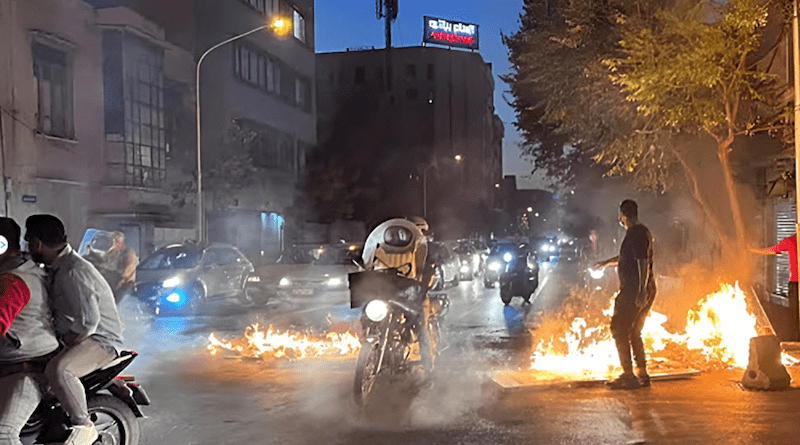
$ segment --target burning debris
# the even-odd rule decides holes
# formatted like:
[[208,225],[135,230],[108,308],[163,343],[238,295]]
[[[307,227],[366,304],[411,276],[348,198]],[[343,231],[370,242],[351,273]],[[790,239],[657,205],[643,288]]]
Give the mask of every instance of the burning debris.
[[330,332],[320,335],[287,331],[283,332],[278,331],[271,325],[264,331],[257,323],[246,328],[242,336],[225,342],[221,341],[212,333],[209,337],[208,351],[213,355],[220,351],[228,351],[244,357],[267,359],[282,359],[295,360],[324,357],[342,357],[355,356],[360,349],[361,344],[357,335],[350,331],[340,333]]
[[[652,371],[661,372],[677,369],[693,369],[704,370],[724,368],[745,368],[748,363],[750,338],[757,336],[757,317],[748,310],[747,297],[737,285],[722,284],[719,290],[703,298],[687,313],[684,334],[672,334],[663,326],[667,321],[667,315],[652,311],[645,323],[642,334]],[[543,372],[543,376],[552,375],[562,378],[577,379],[607,378],[620,372],[617,354],[607,321],[613,311],[613,297],[611,304],[602,311],[602,317],[596,315],[590,323],[580,317],[574,317],[565,333],[559,336],[554,334],[547,340],[541,339],[531,355],[531,368]],[[573,314],[580,304],[573,302],[571,309]],[[560,323],[564,323],[569,318],[562,315]],[[555,332],[551,325],[550,332]]]

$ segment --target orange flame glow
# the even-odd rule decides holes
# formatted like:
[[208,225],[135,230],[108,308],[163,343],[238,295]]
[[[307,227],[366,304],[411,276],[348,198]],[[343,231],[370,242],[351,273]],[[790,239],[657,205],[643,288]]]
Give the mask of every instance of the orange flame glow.
[[220,351],[232,351],[246,357],[261,358],[283,358],[293,360],[320,357],[338,357],[354,355],[360,350],[361,344],[357,335],[349,331],[342,333],[329,332],[323,335],[316,335],[277,331],[271,325],[265,330],[260,329],[258,323],[247,327],[242,336],[226,342],[221,341],[212,333],[209,337],[208,349],[213,355]]
[[[756,336],[756,317],[748,312],[746,298],[738,283],[734,286],[723,284],[718,292],[705,296],[687,315],[685,334],[672,334],[662,325],[668,320],[664,314],[652,311],[645,322],[642,335],[648,355],[663,351],[668,347],[698,352],[708,361],[718,366],[733,368],[743,368],[747,366],[749,355],[749,338]],[[584,319],[576,317],[569,330],[562,338],[540,341],[531,357],[533,369],[557,372],[566,376],[589,378],[608,377],[619,370],[619,362],[614,342],[608,329],[601,327],[587,327]],[[602,312],[606,317],[613,313],[613,298],[610,307]]]

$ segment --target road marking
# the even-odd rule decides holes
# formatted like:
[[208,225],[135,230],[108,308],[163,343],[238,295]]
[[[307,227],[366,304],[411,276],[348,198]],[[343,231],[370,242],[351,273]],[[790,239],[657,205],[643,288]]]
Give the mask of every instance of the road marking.
[[538,298],[541,293],[542,289],[544,288],[548,281],[550,277],[549,273],[539,285],[534,293],[534,295],[532,299],[531,300],[531,304],[533,304]]
[[662,437],[666,436],[667,432],[666,428],[663,422],[660,418],[660,416],[654,411],[656,410],[651,409],[650,412],[651,417],[655,426],[659,433]]

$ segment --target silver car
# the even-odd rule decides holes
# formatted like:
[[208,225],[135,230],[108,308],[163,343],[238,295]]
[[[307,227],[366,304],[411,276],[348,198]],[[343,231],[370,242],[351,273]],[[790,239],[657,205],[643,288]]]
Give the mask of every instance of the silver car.
[[177,244],[164,247],[154,252],[139,263],[136,276],[137,286],[136,296],[149,305],[156,314],[185,310],[194,310],[203,303],[227,297],[235,297],[243,303],[249,303],[249,297],[244,287],[249,276],[254,270],[253,265],[239,250],[229,244],[212,244],[205,247],[193,244]]

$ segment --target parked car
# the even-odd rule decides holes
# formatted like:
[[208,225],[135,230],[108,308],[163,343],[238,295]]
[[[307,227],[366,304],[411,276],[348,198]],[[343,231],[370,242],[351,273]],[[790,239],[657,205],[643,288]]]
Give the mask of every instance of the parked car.
[[259,289],[260,293],[268,297],[309,297],[338,292],[342,293],[343,298],[347,298],[348,284],[348,273],[358,271],[356,262],[361,254],[363,243],[336,243],[334,244],[296,244],[285,250],[276,263],[258,267],[250,279],[248,286]]
[[458,255],[453,252],[443,242],[430,242],[428,245],[428,256],[429,260],[434,266],[434,275],[435,279],[433,289],[440,290],[449,284],[454,285],[458,285],[459,281],[459,277],[460,261]]
[[219,301],[233,296],[239,303],[250,304],[252,299],[245,288],[248,277],[255,269],[250,261],[234,246],[226,244],[212,244],[204,246],[188,243],[170,245],[157,250],[138,263],[136,279],[136,296],[150,307],[156,315],[181,311],[192,312],[202,305],[214,301]]

